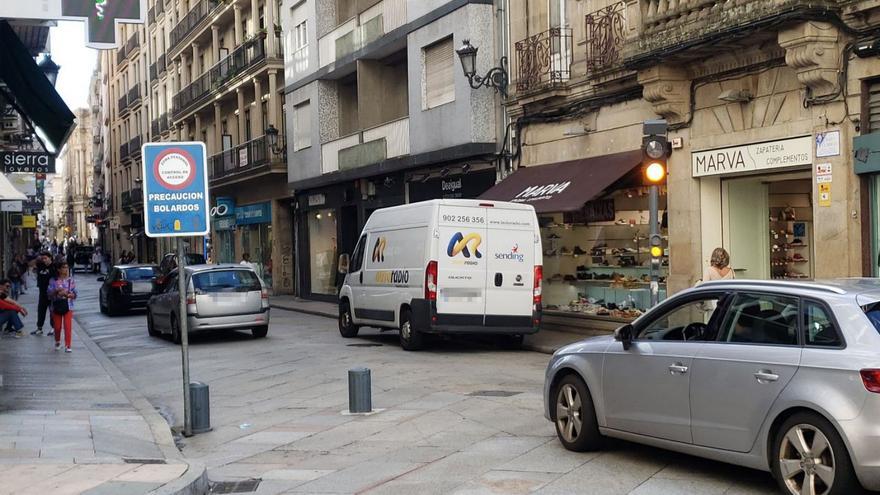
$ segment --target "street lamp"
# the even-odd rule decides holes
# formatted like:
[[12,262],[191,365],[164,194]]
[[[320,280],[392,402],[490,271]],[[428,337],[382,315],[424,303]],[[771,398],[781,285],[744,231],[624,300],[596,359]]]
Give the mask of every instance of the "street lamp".
[[279,130],[273,126],[275,125],[270,124],[268,128],[264,131],[267,138],[272,154],[279,155],[285,152],[285,146],[280,147],[278,146]]
[[44,73],[52,85],[55,86],[60,66],[55,63],[51,58],[51,54],[45,53],[37,65]]
[[509,79],[506,69],[507,61],[507,57],[501,57],[499,66],[489,69],[485,76],[478,76],[476,68],[476,59],[478,48],[473,46],[469,40],[465,39],[462,46],[456,52],[459,57],[465,77],[468,79],[470,85],[473,89],[477,89],[483,86],[491,87],[496,91],[506,98]]

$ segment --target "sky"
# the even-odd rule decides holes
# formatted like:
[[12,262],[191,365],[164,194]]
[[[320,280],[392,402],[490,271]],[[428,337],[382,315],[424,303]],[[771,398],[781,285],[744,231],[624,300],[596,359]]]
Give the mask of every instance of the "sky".
[[76,21],[59,21],[57,26],[50,29],[50,48],[52,59],[61,67],[56,85],[57,90],[70,109],[74,110],[88,105],[89,82],[96,65],[98,50],[85,47],[85,23]]

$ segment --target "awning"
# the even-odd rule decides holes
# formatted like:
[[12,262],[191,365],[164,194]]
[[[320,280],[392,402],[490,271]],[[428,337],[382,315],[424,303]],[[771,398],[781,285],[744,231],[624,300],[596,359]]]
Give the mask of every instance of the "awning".
[[523,167],[482,195],[480,199],[517,202],[533,205],[538,213],[563,212],[578,211],[588,201],[595,198],[641,163],[643,156],[642,151],[638,150],[539,166]]
[[4,174],[0,173],[0,201],[14,200],[27,201],[28,199],[26,195],[14,187]]
[[0,21],[0,59],[0,82],[4,83],[23,113],[23,117],[29,120],[35,127],[40,129],[40,138],[49,141],[45,144],[50,147],[47,151],[56,155],[61,150],[73,129],[75,117],[45,75],[39,68],[29,52],[7,21]]

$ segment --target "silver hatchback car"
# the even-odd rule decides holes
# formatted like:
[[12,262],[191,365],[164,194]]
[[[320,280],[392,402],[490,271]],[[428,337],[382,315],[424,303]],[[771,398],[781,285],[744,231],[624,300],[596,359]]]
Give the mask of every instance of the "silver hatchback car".
[[586,339],[557,350],[548,366],[544,385],[545,416],[555,424],[559,440],[568,449],[578,451],[600,449],[602,436],[614,437],[770,472],[786,494],[842,495],[859,492],[860,487],[880,491],[880,279],[843,279],[819,283],[799,283],[776,281],[738,281],[710,282],[676,295],[610,336]]
[[[213,330],[240,329],[251,329],[254,338],[261,338],[267,335],[270,317],[268,290],[254,270],[244,265],[233,264],[203,265],[185,266],[187,281],[187,327],[189,333]],[[170,333],[175,343],[180,343],[178,316],[180,304],[178,288],[178,271],[174,270],[165,277],[157,287],[149,301],[147,309],[147,324],[149,335],[156,336],[165,333]]]

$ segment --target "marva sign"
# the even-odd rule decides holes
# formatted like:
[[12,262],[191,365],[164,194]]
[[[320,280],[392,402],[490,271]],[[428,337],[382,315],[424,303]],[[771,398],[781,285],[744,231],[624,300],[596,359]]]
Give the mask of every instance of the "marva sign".
[[813,161],[813,140],[811,136],[806,136],[782,140],[692,153],[692,176],[696,177],[737,173],[758,171],[768,169],[807,165],[811,165]]

